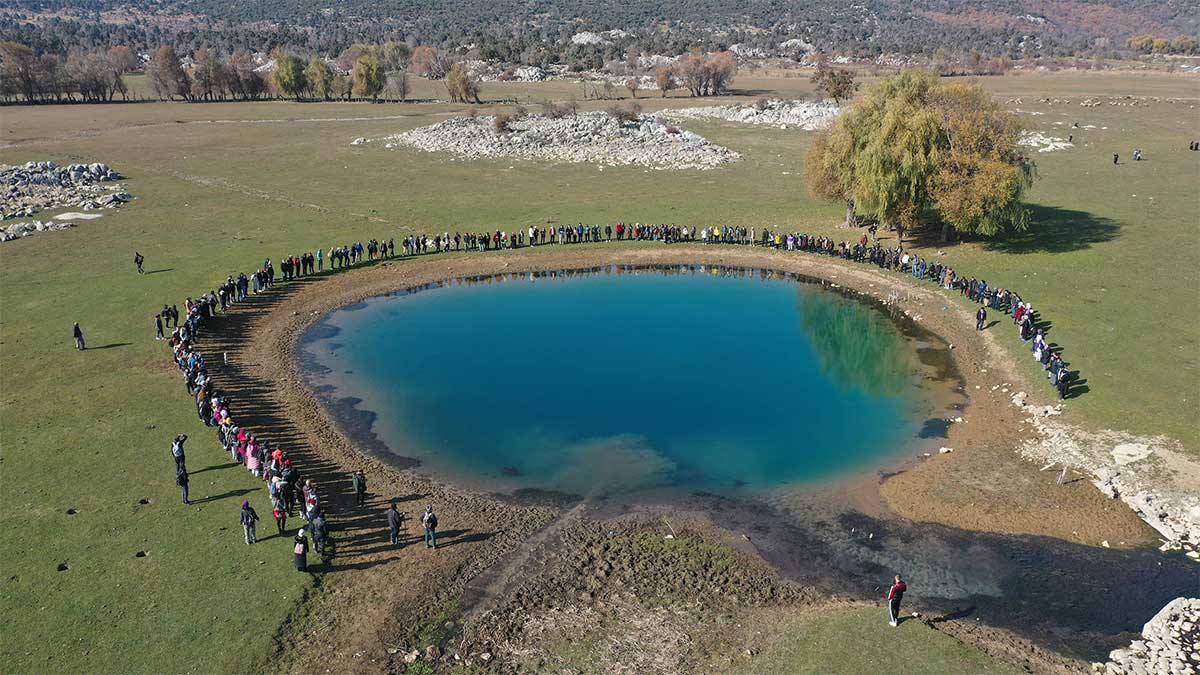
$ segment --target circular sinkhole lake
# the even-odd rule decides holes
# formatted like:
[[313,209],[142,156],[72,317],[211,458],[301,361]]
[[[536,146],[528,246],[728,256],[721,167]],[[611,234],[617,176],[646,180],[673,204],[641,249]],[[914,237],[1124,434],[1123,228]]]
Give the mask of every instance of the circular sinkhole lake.
[[331,312],[305,335],[300,356],[308,380],[348,434],[367,447],[418,463],[422,472],[494,490],[545,490],[593,498],[661,486],[713,490],[775,487],[880,467],[914,438],[937,407],[922,384],[936,378],[917,352],[937,352],[929,343],[904,334],[884,309],[793,275],[762,270],[690,266],[624,267],[513,274],[451,280],[371,299]]

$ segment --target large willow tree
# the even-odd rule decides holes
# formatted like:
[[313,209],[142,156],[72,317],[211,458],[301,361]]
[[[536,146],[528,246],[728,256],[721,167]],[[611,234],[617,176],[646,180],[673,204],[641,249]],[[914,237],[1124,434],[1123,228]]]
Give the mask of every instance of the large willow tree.
[[1024,229],[1029,217],[1020,200],[1033,178],[1033,165],[1016,150],[1021,127],[1015,116],[1003,110],[977,85],[943,85],[934,74],[921,70],[907,70],[880,81],[818,137],[806,161],[806,176],[810,190],[820,196],[846,203],[848,225],[867,217],[895,228],[901,242],[906,231],[933,219],[945,224],[944,237],[951,227],[991,236],[1007,229]]

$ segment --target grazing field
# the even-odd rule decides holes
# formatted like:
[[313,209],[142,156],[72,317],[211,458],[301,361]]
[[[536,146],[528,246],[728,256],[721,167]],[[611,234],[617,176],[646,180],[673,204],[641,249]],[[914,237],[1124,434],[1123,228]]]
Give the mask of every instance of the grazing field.
[[[236,507],[259,484],[217,451],[210,432],[195,419],[166,346],[153,340],[154,308],[212,288],[215,281],[286,254],[365,239],[399,237],[411,231],[449,231],[558,223],[627,221],[786,226],[842,238],[840,206],[815,200],[802,185],[801,168],[810,133],[691,120],[682,126],[741,153],[743,160],[709,172],[673,172],[500,160],[471,162],[351,141],[434,123],[466,106],[265,102],[249,104],[149,104],[0,108],[0,163],[102,161],[124,174],[135,202],[73,229],[0,244],[0,462],[0,498],[13,522],[0,546],[0,613],[21,621],[0,643],[0,659],[10,671],[243,671],[261,668],[283,619],[309,590],[281,546],[246,547],[240,539]],[[1167,75],[1054,74],[987,79],[984,85],[1026,112],[1031,127],[1059,137],[1074,132],[1076,148],[1037,156],[1041,178],[1030,196],[1035,225],[1028,233],[1001,241],[942,246],[934,239],[914,242],[924,256],[942,250],[954,268],[1022,292],[1052,323],[1051,341],[1061,343],[1087,390],[1068,404],[1069,415],[1088,424],[1177,438],[1193,453],[1200,451],[1200,428],[1196,423],[1200,324],[1194,316],[1200,242],[1196,229],[1200,189],[1200,153],[1186,149],[1200,134],[1200,79]],[[194,507],[181,508],[168,446],[175,433],[188,433]],[[486,85],[484,97],[561,98],[579,91],[574,84]],[[811,90],[806,80],[744,78],[736,83],[748,95],[804,96]],[[1082,97],[1175,96],[1185,101],[1081,108]],[[1024,347],[1002,321],[1005,343],[1036,377]],[[931,657],[953,663],[959,646],[930,641]],[[91,348],[74,352],[69,328],[79,320]],[[134,274],[133,250],[146,255],[147,276]],[[1071,98],[1071,104],[1039,104],[1041,95]],[[1145,161],[1131,161],[1133,148],[1144,150]],[[934,659],[905,669],[936,668]]]

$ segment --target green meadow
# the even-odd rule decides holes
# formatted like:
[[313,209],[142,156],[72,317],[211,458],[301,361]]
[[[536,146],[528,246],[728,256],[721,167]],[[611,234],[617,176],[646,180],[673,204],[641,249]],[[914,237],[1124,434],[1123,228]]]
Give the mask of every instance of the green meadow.
[[[210,432],[196,419],[165,345],[153,339],[155,308],[211,288],[216,280],[289,253],[409,233],[523,226],[530,224],[622,221],[779,226],[845,238],[839,205],[814,200],[802,184],[802,164],[810,133],[694,120],[682,125],[744,155],[742,161],[707,172],[539,164],[521,160],[465,161],[372,143],[352,147],[355,137],[375,138],[442,120],[465,105],[261,102],[241,104],[154,103],[0,108],[0,163],[104,161],[123,174],[136,201],[68,231],[40,234],[0,245],[0,500],[11,518],[0,547],[0,612],[11,624],[0,644],[0,661],[7,672],[148,671],[247,671],[266,661],[283,620],[308,590],[279,545],[247,547],[241,542],[237,508],[257,483],[217,451]],[[1070,418],[1089,425],[1178,438],[1192,452],[1200,451],[1197,302],[1200,271],[1200,152],[1188,152],[1188,142],[1200,138],[1200,79],[1163,74],[1039,74],[986,79],[983,84],[1022,113],[1031,128],[1056,136],[1075,135],[1075,149],[1037,155],[1040,178],[1029,197],[1035,223],[1028,232],[1000,240],[941,245],[934,232],[911,243],[923,256],[941,251],[955,269],[1019,291],[1052,322],[1051,338],[1085,380],[1086,391],[1068,403]],[[485,85],[484,96],[530,102],[579,94],[578,85]],[[188,433],[194,507],[180,505],[168,443],[176,433]],[[812,95],[807,80],[743,77],[740,97]],[[1084,97],[1169,96],[1182,101],[1081,107]],[[1005,345],[1036,376],[1014,332],[1002,324]],[[90,348],[81,354],[72,348],[71,324],[80,321]],[[646,97],[644,106],[691,105],[691,99]],[[147,276],[134,274],[133,250],[146,255]],[[435,85],[419,81],[416,96],[433,96]],[[1071,104],[1039,103],[1041,97],[1071,98]],[[1143,149],[1145,161],[1132,162],[1133,148]]]

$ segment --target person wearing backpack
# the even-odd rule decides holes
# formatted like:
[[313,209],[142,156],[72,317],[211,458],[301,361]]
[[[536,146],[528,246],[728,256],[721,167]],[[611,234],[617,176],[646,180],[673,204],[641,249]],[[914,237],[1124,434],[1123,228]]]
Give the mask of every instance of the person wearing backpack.
[[182,471],[186,471],[186,462],[184,444],[189,437],[185,434],[179,434],[172,440],[171,451],[176,466],[177,472]]
[[308,541],[305,528],[301,528],[297,533],[294,539],[294,564],[297,571],[303,572],[307,572],[307,563]]
[[431,548],[436,549],[436,529],[438,521],[436,515],[434,514],[432,505],[429,505],[420,519],[424,528],[425,536],[425,541],[427,548]]
[[243,501],[240,516],[240,521],[244,528],[246,545],[251,545],[256,543],[256,523],[259,519],[255,510],[250,505],[248,501]]

